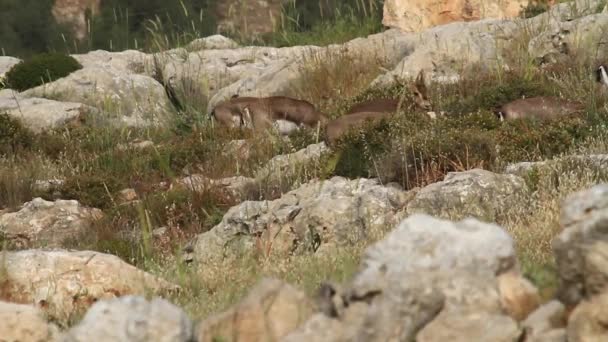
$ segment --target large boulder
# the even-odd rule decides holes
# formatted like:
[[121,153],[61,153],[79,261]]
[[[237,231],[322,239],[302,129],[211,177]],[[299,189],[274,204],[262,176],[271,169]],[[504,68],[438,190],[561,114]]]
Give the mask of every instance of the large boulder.
[[144,74],[149,76],[153,76],[152,61],[152,56],[136,50],[127,50],[116,52],[110,52],[103,50],[95,50],[84,54],[78,54],[70,55],[74,58],[85,68],[92,67],[100,67],[120,71],[127,73]]
[[401,29],[406,32],[418,32],[428,28],[453,22],[463,22],[474,21],[487,18],[492,18],[501,19],[518,17],[522,9],[528,5],[529,0],[443,0],[436,1],[420,0],[388,0],[384,2],[382,22],[384,26]]
[[582,300],[602,293],[608,285],[608,218],[608,184],[601,184],[590,189],[574,193],[563,201],[560,223],[563,230],[553,241],[553,249],[558,269],[560,284],[557,295],[560,300],[569,307],[576,305]]
[[281,198],[271,201],[247,201],[229,209],[220,223],[209,231],[199,235],[194,242],[194,259],[202,264],[219,261],[243,253],[255,252],[276,253],[283,255],[305,250],[318,251],[328,250],[337,245],[354,243],[365,239],[396,224],[399,220],[400,212],[407,200],[407,193],[396,188],[382,186],[375,180],[364,179],[350,180],[338,177],[323,181],[313,181],[285,194]]
[[76,240],[85,234],[90,230],[92,222],[102,217],[102,213],[99,209],[84,207],[74,200],[57,200],[53,202],[40,198],[36,198],[26,203],[17,212],[0,214],[0,235],[12,248],[51,247],[61,247],[64,242],[71,240]]
[[48,342],[56,341],[59,334],[57,327],[47,322],[42,312],[38,309],[32,306],[28,305],[17,304],[0,301],[0,341],[15,342],[19,341]]
[[112,298],[132,294],[145,294],[151,292],[177,291],[177,286],[138,269],[115,256],[91,251],[70,251],[58,250],[28,250],[13,252],[4,252],[0,257],[0,265],[2,265],[2,286],[1,299],[12,302],[36,305],[55,318],[64,319],[91,305],[98,300]]
[[24,126],[35,132],[39,132],[62,127],[66,125],[79,125],[89,114],[97,112],[94,108],[84,104],[75,102],[63,102],[41,98],[32,98],[24,97],[20,94],[10,89],[0,90],[0,113],[5,113],[12,117],[21,121]]
[[520,297],[525,303],[510,303],[511,309],[515,306],[526,307],[531,311],[537,308],[526,303],[528,296],[513,296],[514,290],[504,288],[509,284],[500,285],[500,277],[507,274],[518,275],[518,265],[511,237],[501,227],[471,219],[455,222],[446,221],[421,214],[416,214],[407,218],[384,239],[368,248],[363,258],[360,270],[351,282],[343,290],[335,289],[331,303],[336,303],[330,314],[317,314],[299,329],[288,337],[285,341],[383,341],[392,340],[443,341],[453,338],[464,341],[518,341],[521,335],[520,328],[503,304],[510,301],[504,299],[505,295],[511,299]]
[[566,325],[566,314],[564,305],[560,302],[556,300],[553,300],[540,307],[529,315],[523,323],[526,336],[526,341],[535,342],[547,341],[566,342],[566,330],[564,329]]
[[322,156],[330,151],[324,142],[312,144],[296,152],[282,155],[277,155],[267,162],[265,166],[255,172],[255,177],[258,182],[265,184],[279,184],[283,181],[296,178],[307,171],[307,169],[316,166]]
[[493,222],[500,218],[508,208],[515,206],[522,206],[522,201],[529,192],[523,178],[513,175],[496,174],[486,170],[474,169],[463,172],[449,172],[443,181],[431,184],[419,190],[413,199],[408,203],[407,208],[408,214],[421,212],[431,215],[449,218],[462,218],[470,216]]
[[312,315],[313,305],[310,299],[302,292],[287,284],[273,278],[264,278],[252,289],[244,300],[227,311],[207,319],[200,323],[197,332],[199,342],[229,341],[233,342],[278,341],[294,330],[303,323]]
[[193,325],[191,321],[182,309],[161,298],[155,298],[149,301],[139,296],[126,296],[109,300],[98,301],[89,309],[81,322],[64,334],[61,341],[67,342],[109,341],[124,342],[147,341],[154,342],[188,342],[193,341]]
[[63,78],[28,90],[22,93],[26,96],[43,97],[52,96],[63,101],[69,101],[83,103],[99,109],[105,113],[105,117],[100,117],[101,122],[105,120],[126,126],[147,126],[164,122],[168,119],[168,114],[171,109],[171,104],[163,86],[150,76],[130,73],[123,69],[94,64],[78,70]]

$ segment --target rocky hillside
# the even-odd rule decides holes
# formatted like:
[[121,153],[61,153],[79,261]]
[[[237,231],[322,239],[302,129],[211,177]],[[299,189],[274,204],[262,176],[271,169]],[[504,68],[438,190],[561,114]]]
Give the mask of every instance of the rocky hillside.
[[[597,67],[608,59],[605,43],[608,18],[604,1],[582,0],[556,5],[548,12],[529,19],[487,19],[447,24],[409,33],[394,29],[341,44],[279,48],[241,45],[220,35],[197,39],[185,46],[153,54],[133,50],[72,55],[77,63],[66,75],[22,91],[14,90],[15,70],[32,62],[0,56],[0,238],[3,248],[0,264],[0,341],[324,341],[608,341],[606,322],[608,265],[604,214],[608,216],[608,85],[596,78]],[[351,105],[367,99],[399,98],[412,103],[412,78],[423,69],[434,113],[444,113],[433,120],[407,105],[389,120],[364,126],[329,147],[323,140],[323,128],[299,130],[291,135],[227,128],[207,119],[209,113],[221,102],[232,97],[285,95],[307,100],[331,119],[341,117]],[[500,122],[492,110],[508,101],[535,96],[553,96],[579,101],[585,109],[575,116],[545,121],[523,119]]]

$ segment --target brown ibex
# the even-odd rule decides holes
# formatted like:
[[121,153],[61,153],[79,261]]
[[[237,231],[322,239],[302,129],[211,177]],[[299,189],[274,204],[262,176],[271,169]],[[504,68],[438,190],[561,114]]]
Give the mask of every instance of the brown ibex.
[[277,127],[281,134],[288,134],[295,129],[302,126],[315,127],[320,124],[322,125],[327,121],[327,117],[316,109],[312,104],[306,101],[282,96],[275,96],[262,98],[250,97],[234,97],[217,105],[210,114],[218,123],[230,127],[243,127],[252,128],[258,131],[267,129],[273,126]]
[[550,119],[556,118],[568,115],[581,113],[584,109],[584,105],[579,102],[571,101],[552,96],[538,96],[534,97],[514,100],[495,109],[495,113],[501,121],[525,118]]
[[[328,145],[334,145],[338,140],[352,129],[355,129],[370,121],[375,122],[390,118],[398,111],[400,105],[400,100],[394,99],[377,99],[359,103],[354,106],[344,115],[329,122],[326,126],[325,138]],[[410,85],[409,90],[414,94],[414,103],[410,106],[426,110],[431,110],[431,103],[428,98],[428,93],[424,78],[424,72],[420,71],[413,85]],[[428,115],[434,118],[434,112],[427,112]]]

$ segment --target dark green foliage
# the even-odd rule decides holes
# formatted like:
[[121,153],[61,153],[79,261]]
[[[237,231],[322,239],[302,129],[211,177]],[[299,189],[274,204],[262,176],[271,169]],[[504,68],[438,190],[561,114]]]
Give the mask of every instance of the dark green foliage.
[[10,71],[6,73],[6,83],[8,87],[19,91],[23,91],[57,79],[68,75],[72,72],[82,68],[82,67],[73,57],[57,53],[42,53],[34,56],[15,65]]
[[30,148],[34,142],[33,133],[22,125],[20,121],[6,114],[0,114],[0,155],[13,155],[17,153],[21,150]]
[[86,206],[94,207],[102,209],[113,207],[113,195],[120,190],[128,187],[125,181],[110,173],[92,172],[87,172],[68,177],[65,181],[60,190],[63,199],[75,199]]

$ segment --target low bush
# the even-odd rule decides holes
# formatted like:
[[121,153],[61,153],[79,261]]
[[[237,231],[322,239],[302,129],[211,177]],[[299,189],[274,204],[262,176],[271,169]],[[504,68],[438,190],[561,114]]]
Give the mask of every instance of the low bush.
[[83,67],[72,57],[67,55],[56,53],[44,53],[33,56],[19,63],[13,67],[7,72],[5,82],[8,87],[19,91],[23,91],[40,85],[45,83],[54,81],[65,76]]
[[33,133],[25,127],[23,125],[19,120],[12,117],[7,114],[0,114],[0,155],[15,155],[21,150],[30,148],[32,146],[34,139]]

